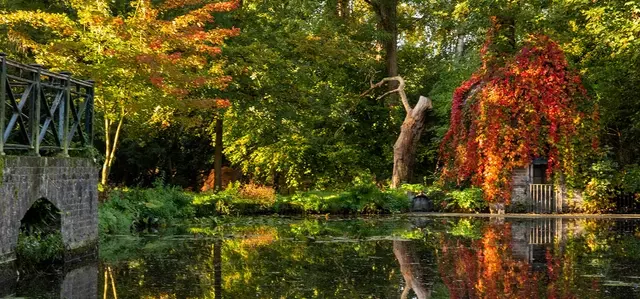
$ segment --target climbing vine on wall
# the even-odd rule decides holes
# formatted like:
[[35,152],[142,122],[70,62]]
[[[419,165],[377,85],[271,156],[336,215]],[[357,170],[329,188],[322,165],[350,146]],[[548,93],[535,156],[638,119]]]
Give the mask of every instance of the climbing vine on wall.
[[563,52],[557,44],[544,35],[530,37],[519,52],[501,65],[485,62],[493,58],[483,52],[483,67],[454,91],[450,127],[441,144],[442,179],[459,184],[470,183],[483,189],[485,198],[490,202],[510,202],[512,173],[515,168],[526,167],[535,157],[544,157],[548,160],[547,177],[560,172],[568,176],[573,175],[576,164],[589,150],[597,148],[596,130],[597,110],[593,101],[589,98],[578,74],[570,70]]

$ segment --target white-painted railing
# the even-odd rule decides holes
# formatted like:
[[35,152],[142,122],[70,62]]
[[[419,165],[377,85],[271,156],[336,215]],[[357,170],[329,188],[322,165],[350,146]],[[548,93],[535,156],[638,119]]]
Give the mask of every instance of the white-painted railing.
[[550,184],[530,184],[530,195],[531,203],[529,212],[538,213],[550,213],[557,212],[556,196],[555,191],[554,185]]

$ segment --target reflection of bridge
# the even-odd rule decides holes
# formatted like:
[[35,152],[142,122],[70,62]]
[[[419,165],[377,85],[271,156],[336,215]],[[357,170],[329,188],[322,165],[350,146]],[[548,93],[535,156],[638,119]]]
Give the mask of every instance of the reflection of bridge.
[[[15,272],[11,273],[4,273],[0,270],[0,298],[11,297],[39,297],[45,294],[59,294],[59,298],[64,299],[90,299],[98,297],[98,265],[97,260],[91,260],[75,265],[65,265],[63,275],[58,280],[48,276],[42,281],[43,277],[21,278],[18,282]],[[47,280],[52,278],[52,281]],[[3,272],[10,272],[6,270]]]
[[0,54],[0,260],[0,264],[16,259],[14,251],[23,217],[37,199],[45,198],[61,211],[61,232],[66,250],[75,250],[95,243],[97,239],[97,193],[98,171],[91,158],[69,158],[70,151],[88,150],[92,146],[93,127],[93,82],[73,79],[68,73],[56,73],[50,72],[37,65],[25,65],[6,59],[5,54]]

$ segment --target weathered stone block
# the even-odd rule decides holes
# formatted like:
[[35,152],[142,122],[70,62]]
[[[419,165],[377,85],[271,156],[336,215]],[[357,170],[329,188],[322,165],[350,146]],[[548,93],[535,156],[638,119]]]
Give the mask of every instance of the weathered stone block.
[[[2,172],[2,183],[0,187],[0,257],[0,263],[13,259],[21,220],[33,203],[40,198],[46,198],[62,212],[62,224],[61,231],[66,249],[76,249],[96,242],[98,237],[97,228],[97,221],[90,220],[97,217],[97,212],[87,212],[87,207],[97,207],[97,181],[98,167],[89,159],[82,158],[5,156]],[[78,224],[85,227],[77,227]]]

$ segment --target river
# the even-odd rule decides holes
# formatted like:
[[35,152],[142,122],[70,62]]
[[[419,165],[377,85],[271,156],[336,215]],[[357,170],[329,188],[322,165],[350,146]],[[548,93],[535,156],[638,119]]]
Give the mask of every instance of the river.
[[5,293],[15,297],[46,298],[176,298],[556,298],[640,298],[640,220],[625,219],[577,218],[406,217],[332,218],[239,217],[215,221],[203,221],[133,236],[111,236],[101,240],[99,256],[96,260],[68,265],[50,274],[21,278],[14,284],[5,288]]

